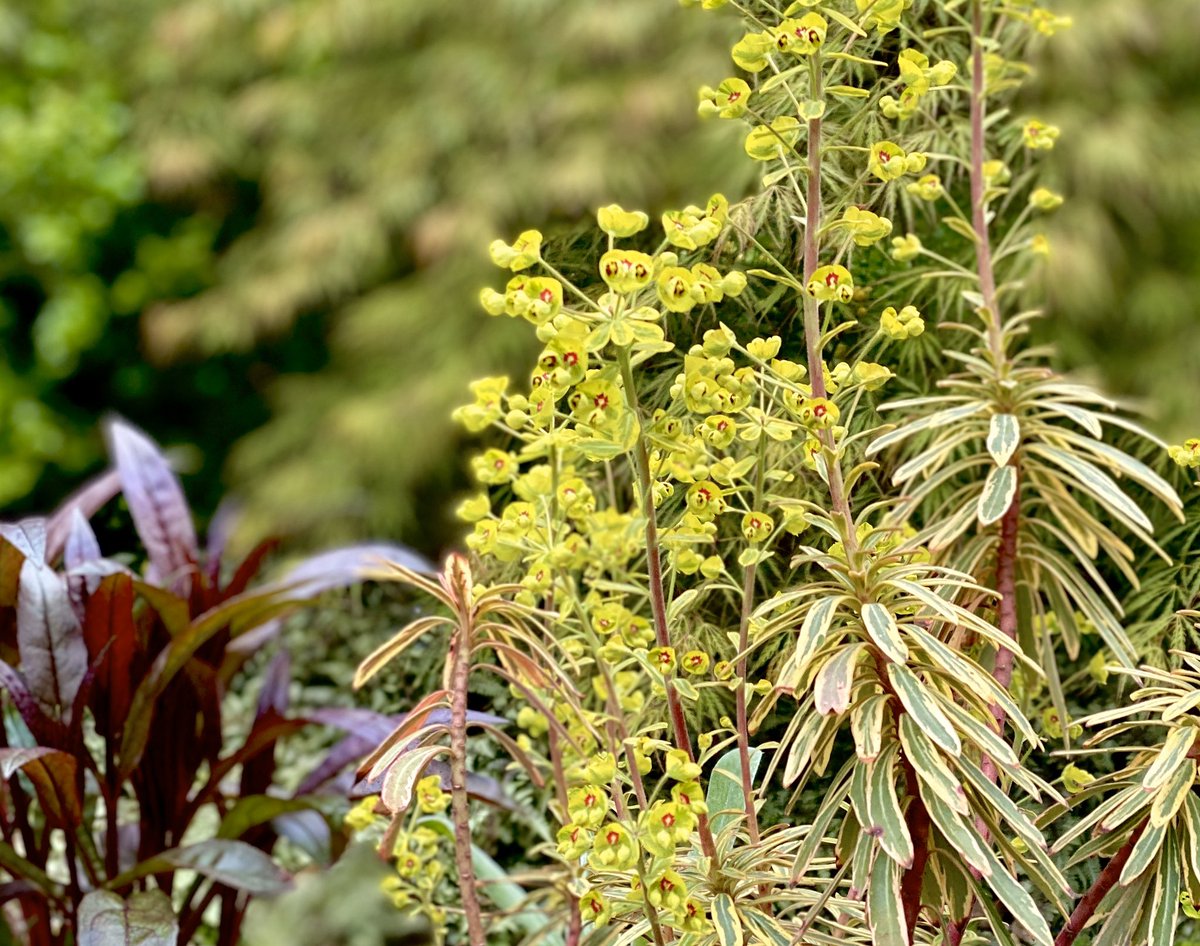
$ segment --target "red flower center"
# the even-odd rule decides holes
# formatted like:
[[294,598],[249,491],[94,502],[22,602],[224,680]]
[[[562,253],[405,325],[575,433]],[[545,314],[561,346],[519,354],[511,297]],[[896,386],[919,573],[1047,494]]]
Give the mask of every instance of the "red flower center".
[[606,833],[606,842],[610,845],[615,845],[620,839],[620,835],[616,830]]
[[553,298],[553,292],[549,289],[543,289],[539,296],[542,302],[546,303],[550,303]]
[[672,827],[675,822],[675,818],[672,814],[668,812],[663,816],[661,820],[663,825],[668,828]]

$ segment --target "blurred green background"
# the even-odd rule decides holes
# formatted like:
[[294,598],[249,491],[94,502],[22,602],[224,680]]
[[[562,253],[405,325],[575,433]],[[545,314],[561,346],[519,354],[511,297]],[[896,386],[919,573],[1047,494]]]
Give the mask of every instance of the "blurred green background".
[[[383,535],[435,551],[456,536],[447,500],[462,485],[463,442],[447,418],[471,377],[521,368],[531,336],[514,322],[487,319],[475,302],[479,287],[499,278],[484,256],[488,240],[532,226],[563,237],[588,224],[594,207],[614,200],[656,212],[722,191],[735,199],[754,185],[755,168],[742,152],[736,128],[695,118],[696,88],[731,72],[726,50],[737,34],[736,17],[684,11],[672,0],[493,0],[481,5],[415,0],[9,0],[0,5],[0,502],[5,519],[50,506],[101,462],[97,419],[116,410],[180,452],[190,496],[205,511],[230,491],[244,503],[243,537],[274,533],[302,545]],[[1094,372],[1112,390],[1148,401],[1157,431],[1176,439],[1199,432],[1200,358],[1200,9],[1196,0],[1079,0],[1058,6],[1076,18],[1036,62],[1029,107],[1064,129],[1049,175],[1071,200],[1051,226],[1050,317],[1040,330],[1060,347],[1064,366]]]

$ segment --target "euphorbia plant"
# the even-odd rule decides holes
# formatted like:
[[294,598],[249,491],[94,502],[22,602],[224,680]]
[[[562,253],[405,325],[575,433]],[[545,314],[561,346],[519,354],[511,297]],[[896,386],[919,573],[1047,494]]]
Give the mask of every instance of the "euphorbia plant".
[[[1137,586],[1127,535],[1156,550],[1141,499],[1180,514],[1180,499],[1164,477],[1104,439],[1110,428],[1143,436],[1106,398],[1051,371],[1044,351],[1022,348],[1035,265],[1048,246],[1030,222],[1063,200],[1037,180],[1037,158],[1060,137],[1056,127],[1010,112],[1026,48],[1069,22],[1032,2],[877,0],[700,3],[739,10],[748,30],[731,51],[740,74],[701,91],[701,112],[749,124],[744,150],[764,165],[763,192],[733,207],[722,195],[661,217],[610,205],[596,214],[607,245],[589,266],[552,256],[535,230],[491,247],[493,261],[514,274],[502,291],[484,290],[484,309],[532,324],[544,347],[527,385],[483,378],[458,416],[471,431],[495,430],[503,439],[472,463],[482,491],[462,505],[474,565],[452,560],[439,588],[411,573],[396,573],[440,598],[452,614],[409,626],[365,663],[363,679],[435,626],[454,627],[453,684],[433,698],[465,705],[470,672],[499,672],[527,700],[521,740],[505,743],[562,825],[546,852],[557,864],[546,935],[597,943],[1004,942],[1070,943],[1090,918],[1115,908],[1105,884],[1131,850],[1148,851],[1145,829],[1090,844],[1083,857],[1117,854],[1083,896],[1069,885],[1045,832],[1068,807],[1043,735],[1069,746],[1073,729],[1060,669],[1095,634],[1093,671],[1133,670],[1139,655],[1121,627],[1120,581]],[[1079,795],[1084,802],[1112,785],[1126,820],[1152,804],[1151,825],[1178,852],[1180,835],[1162,826],[1192,790],[1183,736],[1175,736],[1136,786],[1129,770]],[[372,761],[393,790],[381,803],[399,824],[425,759],[444,751],[400,731]],[[931,394],[925,381],[871,360],[929,335],[926,320],[944,331],[944,357],[962,366]],[[466,785],[451,778],[458,873],[472,946],[487,937],[470,857]],[[1143,941],[1171,943],[1175,903],[1149,908],[1149,897],[1181,890],[1177,874],[1131,887],[1112,917],[1147,916]],[[448,728],[453,769],[467,750],[461,711]],[[1061,778],[1067,794],[1087,785],[1087,770],[1074,762]],[[881,425],[875,393],[885,388],[912,394],[892,399]],[[780,788],[795,788],[788,811],[772,803]]]
[[[322,591],[361,580],[363,566],[384,556],[420,562],[397,547],[368,547],[323,554],[297,566],[284,581],[251,586],[274,543],[264,543],[234,568],[225,564],[218,527],[202,552],[182,490],[165,458],[144,434],[117,421],[108,427],[113,469],[72,497],[53,517],[0,525],[0,702],[5,720],[0,743],[0,863],[3,940],[32,946],[191,942],[207,915],[210,942],[234,946],[249,898],[286,889],[289,877],[270,856],[281,833],[310,839],[332,857],[340,849],[340,834],[329,829],[315,790],[396,721],[363,711],[327,710],[306,714],[289,709],[287,654],[283,649],[266,671],[249,731],[231,740],[223,703],[256,649],[270,636],[274,620]],[[299,795],[276,785],[276,743],[313,721],[354,731],[349,748],[323,763]],[[119,492],[126,502],[145,552],[119,560],[105,557],[87,519]]]

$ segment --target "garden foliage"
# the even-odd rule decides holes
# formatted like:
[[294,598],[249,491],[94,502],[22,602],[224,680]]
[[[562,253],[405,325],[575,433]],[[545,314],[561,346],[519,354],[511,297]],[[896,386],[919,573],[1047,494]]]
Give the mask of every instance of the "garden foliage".
[[[1139,586],[1144,552],[1173,561],[1155,537],[1154,519],[1186,517],[1159,445],[1106,396],[1056,370],[1027,336],[1038,315],[1038,266],[1050,248],[1040,221],[1064,203],[1039,172],[1061,129],[1016,107],[1027,53],[1071,21],[1034,3],[993,0],[799,0],[787,6],[702,0],[697,6],[741,14],[744,32],[731,50],[736,73],[701,89],[700,112],[743,124],[744,151],[763,166],[760,193],[732,206],[723,195],[651,218],[615,204],[599,209],[600,247],[588,268],[559,258],[536,229],[489,248],[509,281],[480,295],[489,315],[528,322],[543,350],[528,376],[480,378],[457,419],[494,440],[471,464],[481,490],[461,505],[470,555],[450,557],[437,578],[398,566],[373,573],[418,587],[441,605],[388,640],[360,666],[360,685],[431,634],[450,640],[445,680],[367,760],[384,791],[357,811],[356,826],[378,825],[397,904],[445,926],[449,911],[430,897],[437,853],[428,836],[448,806],[467,942],[483,944],[495,919],[471,844],[466,719],[471,675],[500,677],[524,703],[517,741],[484,724],[545,798],[558,826],[526,904],[548,918],[532,939],[572,943],[1035,943],[1170,944],[1200,885],[1200,811],[1194,809],[1197,663],[1191,654],[1166,655],[1153,635],[1130,639],[1122,600]],[[1074,720],[1079,693],[1123,678],[1115,709]],[[1200,466],[1200,443],[1171,449],[1179,466]],[[448,757],[449,786],[423,773],[437,756]],[[446,726],[414,727],[438,707],[451,710]]]

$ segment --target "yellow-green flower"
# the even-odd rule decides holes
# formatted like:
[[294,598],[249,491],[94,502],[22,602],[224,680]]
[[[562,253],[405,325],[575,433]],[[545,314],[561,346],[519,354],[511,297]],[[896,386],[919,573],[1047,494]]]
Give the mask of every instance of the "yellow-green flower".
[[780,157],[784,150],[789,149],[798,141],[802,127],[799,119],[788,115],[776,117],[769,125],[759,125],[752,130],[745,139],[744,146],[747,155],[755,160],[766,161]]
[[674,802],[681,808],[690,812],[695,815],[707,814],[708,810],[703,791],[699,783],[693,781],[677,783],[671,789],[671,795]]
[[752,93],[749,85],[742,79],[734,77],[723,80],[715,89],[705,85],[700,91],[700,105],[699,110],[701,115],[715,114],[722,118],[738,118],[745,114]]
[[737,431],[737,423],[731,418],[725,415],[714,414],[706,417],[699,430],[700,433],[709,444],[718,449],[725,449],[733,440]]
[[898,27],[904,11],[912,5],[913,0],[855,0],[859,14],[868,13],[862,24],[867,29],[875,28],[881,35]]
[[647,655],[650,662],[661,672],[665,675],[671,674],[675,670],[676,660],[674,647],[657,647],[650,650]]
[[697,821],[696,815],[686,808],[682,808],[674,802],[657,801],[640,817],[639,836],[642,846],[652,854],[662,857],[672,857],[676,847],[688,841]]
[[594,783],[601,784],[611,782],[615,777],[617,768],[615,759],[611,753],[601,752],[592,757],[588,762],[586,768],[586,773],[589,780]]
[[373,795],[361,799],[359,803],[349,810],[345,816],[344,821],[347,827],[354,831],[361,831],[372,826],[376,821],[378,817],[375,812],[376,807],[380,799],[378,795]]
[[906,161],[906,152],[892,141],[881,141],[871,145],[868,167],[871,173],[884,182],[895,180],[901,177],[907,172]]
[[601,869],[616,871],[629,870],[637,864],[639,847],[637,842],[623,825],[615,822],[608,822],[596,832],[588,865]]
[[585,894],[579,901],[580,914],[584,922],[590,923],[597,927],[605,926],[611,917],[611,907],[607,900],[598,892],[593,890]]
[[901,262],[906,262],[915,259],[922,251],[923,247],[919,237],[911,233],[901,237],[895,237],[892,241],[892,258]]
[[1031,194],[1029,200],[1030,205],[1039,210],[1047,212],[1054,210],[1063,204],[1064,199],[1061,195],[1043,187],[1034,190]]
[[688,898],[684,910],[676,916],[676,923],[683,932],[697,934],[708,932],[711,925],[703,908],[698,901],[693,898]]
[[477,480],[483,484],[492,485],[497,485],[510,482],[515,478],[519,470],[519,465],[515,456],[509,452],[493,448],[472,460],[472,470]]
[[722,489],[715,483],[707,480],[702,480],[692,485],[687,492],[686,499],[687,507],[692,513],[703,521],[709,521],[724,510],[725,506]]
[[732,48],[732,58],[736,65],[748,72],[757,73],[766,67],[769,55],[775,51],[775,41],[773,36],[766,32],[746,33]]
[[571,790],[568,795],[568,813],[572,823],[594,830],[602,824],[608,811],[609,799],[604,789],[597,785],[590,784]]
[[828,24],[825,18],[814,12],[797,19],[791,18],[783,20],[773,32],[774,45],[779,51],[799,56],[811,55],[819,49],[824,42],[827,34]]
[[589,847],[592,842],[592,833],[581,825],[567,825],[559,828],[558,833],[554,838],[559,856],[569,861],[577,861]]
[[854,383],[860,384],[868,391],[876,391],[894,376],[890,369],[883,365],[877,363],[861,361],[855,364],[849,379]]
[[755,544],[763,542],[770,537],[774,530],[774,522],[771,516],[761,512],[750,511],[744,515],[742,521],[742,532],[747,541]]
[[1064,768],[1062,774],[1063,785],[1068,794],[1075,794],[1081,791],[1089,784],[1095,781],[1095,776],[1076,764],[1071,763]]
[[1200,438],[1192,438],[1187,440],[1181,445],[1173,445],[1168,448],[1168,454],[1171,460],[1180,466],[1189,469],[1200,468]]
[[840,411],[836,404],[827,398],[808,398],[801,404],[798,414],[800,421],[807,427],[814,430],[828,430],[836,424],[840,416]]
[[834,264],[821,267],[814,272],[807,286],[809,294],[820,301],[839,301],[844,303],[852,300],[854,288],[852,275],[844,266]]
[[489,247],[489,254],[492,260],[497,266],[519,272],[530,267],[540,259],[540,249],[543,235],[537,230],[528,230],[521,233],[511,246],[500,240],[494,240]]
[[693,650],[685,653],[680,663],[683,670],[692,675],[701,675],[707,672],[710,665],[711,659],[707,653],[697,650]]
[[849,229],[855,244],[861,247],[869,246],[890,235],[892,228],[891,221],[870,211],[851,205],[844,212],[841,223]]
[[774,358],[779,353],[781,346],[781,338],[777,334],[766,338],[756,338],[747,343],[747,352],[751,357],[761,361],[766,361]]
[[442,790],[440,775],[430,775],[419,780],[416,787],[416,796],[420,810],[424,813],[429,814],[439,813],[445,810],[450,802],[450,795]]
[[1058,30],[1070,28],[1074,23],[1071,16],[1059,16],[1048,10],[1040,8],[1035,8],[1030,12],[1029,21],[1039,33],[1048,36],[1053,36]]
[[1031,119],[1023,126],[1022,135],[1026,147],[1033,150],[1051,150],[1060,135],[1060,129],[1056,126],[1046,124],[1037,119]]
[[701,775],[701,767],[696,763],[691,761],[685,751],[681,749],[670,749],[666,755],[666,773],[668,777],[677,782],[695,782]]
[[690,205],[682,210],[665,212],[662,217],[662,224],[667,241],[672,245],[685,250],[694,250],[711,242],[719,235],[727,217],[728,201],[723,195],[717,194],[710,199],[705,209]]
[[1108,668],[1108,663],[1104,651],[1098,651],[1090,660],[1087,668],[1089,675],[1101,685],[1106,684],[1108,680],[1110,672]]
[[697,301],[693,292],[694,278],[691,272],[683,267],[673,266],[664,268],[657,277],[656,288],[658,297],[667,310],[678,313],[687,313],[694,307]]
[[646,228],[649,222],[649,216],[644,211],[627,211],[617,204],[612,204],[601,208],[597,212],[597,220],[600,228],[612,236],[618,238],[624,238],[632,236]]
[[643,288],[649,284],[653,275],[654,261],[648,254],[626,250],[613,250],[603,254],[600,260],[600,274],[610,288],[619,293],[630,293]]
[[678,873],[668,869],[657,875],[648,882],[646,892],[647,898],[653,906],[671,913],[679,913],[686,910],[687,896],[688,892],[684,880]]
[[880,318],[880,328],[887,337],[896,341],[900,341],[921,335],[924,331],[925,325],[920,312],[913,305],[907,305],[898,311],[892,306],[885,308]]
[[922,177],[917,181],[908,185],[906,189],[911,194],[922,200],[929,201],[937,201],[944,193],[944,188],[939,176],[935,174],[930,174]]

